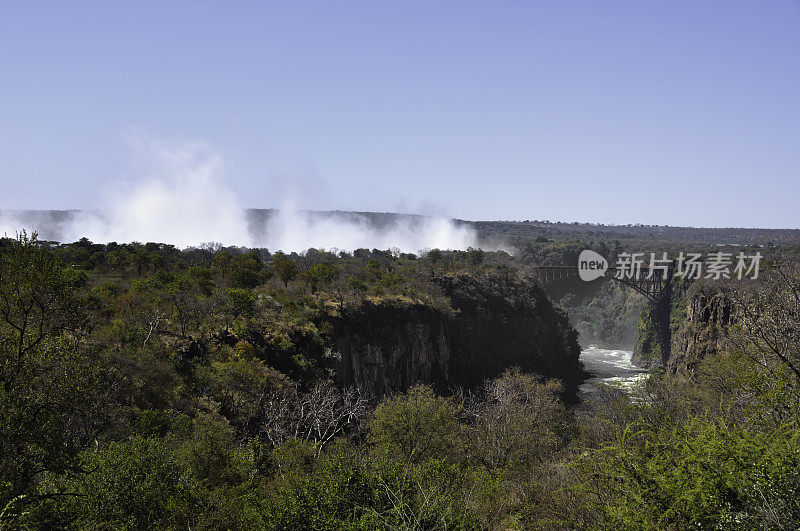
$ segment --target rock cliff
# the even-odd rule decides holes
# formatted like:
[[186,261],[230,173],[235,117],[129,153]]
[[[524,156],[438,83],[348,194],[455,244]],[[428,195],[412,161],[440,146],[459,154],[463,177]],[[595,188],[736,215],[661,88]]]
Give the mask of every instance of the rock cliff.
[[478,278],[466,275],[436,278],[451,308],[438,308],[419,303],[395,300],[367,301],[342,313],[335,323],[336,347],[341,357],[335,376],[340,384],[359,384],[379,395],[407,388],[417,382],[429,383],[443,391],[459,386],[472,387],[512,366],[537,373],[547,378],[560,378],[564,384],[566,397],[573,399],[583,374],[577,337],[564,312],[556,308],[541,289],[533,283],[501,275]]
[[724,348],[728,331],[735,318],[730,300],[713,283],[701,282],[690,283],[682,282],[673,286],[671,300],[667,301],[669,308],[669,343],[670,351],[665,357],[659,346],[653,320],[653,309],[652,304],[647,305],[643,310],[639,325],[636,346],[634,351],[633,362],[639,366],[649,368],[661,366],[670,374],[686,375],[691,373],[701,359]]
[[687,299],[685,318],[672,338],[672,353],[667,363],[667,370],[672,374],[690,374],[701,359],[725,349],[726,336],[732,321],[732,304],[722,293],[711,291],[692,290]]

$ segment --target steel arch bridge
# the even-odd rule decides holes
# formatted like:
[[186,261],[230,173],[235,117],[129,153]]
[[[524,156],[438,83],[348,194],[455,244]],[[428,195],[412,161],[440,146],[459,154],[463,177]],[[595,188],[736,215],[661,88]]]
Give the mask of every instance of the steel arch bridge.
[[[621,279],[617,277],[618,267],[609,267],[601,278],[613,280],[632,288],[653,302],[659,302],[668,294],[673,271],[672,267],[667,270],[666,279],[662,269],[652,271],[647,267],[643,267],[634,275],[629,277],[624,274]],[[532,270],[535,278],[544,285],[560,280],[570,278],[579,278],[578,267],[560,266],[534,266]]]

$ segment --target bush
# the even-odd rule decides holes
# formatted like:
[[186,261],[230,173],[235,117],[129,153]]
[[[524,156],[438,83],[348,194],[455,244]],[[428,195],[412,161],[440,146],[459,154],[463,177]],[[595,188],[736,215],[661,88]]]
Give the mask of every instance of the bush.
[[270,529],[473,529],[479,527],[476,516],[468,509],[463,489],[466,479],[466,469],[436,459],[412,467],[392,461],[376,460],[359,461],[351,448],[345,447],[342,452],[335,452],[318,460],[313,471],[289,475],[276,481],[265,505],[264,520]]
[[76,477],[67,476],[62,480],[63,492],[71,493],[62,506],[63,523],[70,522],[78,528],[160,529],[171,527],[186,527],[193,512],[193,502],[185,475],[174,452],[163,440],[155,438],[143,438],[138,436],[124,442],[115,442],[99,452],[85,452],[82,467],[90,473]]
[[255,311],[255,297],[251,292],[245,289],[235,288],[230,288],[226,290],[227,300],[227,311],[235,317],[243,316],[246,317],[252,317]]
[[459,435],[460,429],[456,419],[458,409],[451,400],[437,396],[428,385],[415,385],[406,394],[386,399],[376,408],[370,426],[370,440],[379,453],[406,461],[417,462],[432,458],[443,458],[452,457],[459,445]]
[[229,272],[228,283],[231,288],[246,288],[251,289],[257,286],[260,282],[260,276],[258,271],[248,268],[242,267],[238,267]]
[[785,426],[768,433],[728,426],[721,419],[697,417],[678,424],[653,427],[629,424],[616,440],[591,453],[576,465],[587,480],[582,487],[588,493],[592,508],[610,525],[626,528],[686,528],[692,526],[708,528],[742,525],[749,520],[751,525],[773,518],[786,520],[787,514],[800,515],[795,493],[800,486],[798,441],[800,432],[796,426]]

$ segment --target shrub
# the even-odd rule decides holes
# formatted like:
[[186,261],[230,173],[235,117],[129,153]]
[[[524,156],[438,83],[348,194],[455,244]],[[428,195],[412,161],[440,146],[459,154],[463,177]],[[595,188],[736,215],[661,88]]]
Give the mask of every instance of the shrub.
[[458,446],[458,437],[460,429],[456,419],[457,408],[451,400],[437,396],[429,386],[417,385],[408,390],[407,394],[388,398],[377,407],[370,423],[370,440],[379,453],[407,461],[418,462],[426,459],[451,457]]

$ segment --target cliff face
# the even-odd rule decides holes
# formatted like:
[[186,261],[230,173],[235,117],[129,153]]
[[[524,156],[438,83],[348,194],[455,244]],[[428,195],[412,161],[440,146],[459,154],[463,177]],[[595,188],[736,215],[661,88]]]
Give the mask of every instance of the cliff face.
[[633,362],[639,366],[647,368],[663,366],[669,374],[687,375],[692,372],[700,360],[725,348],[726,336],[734,318],[731,303],[725,296],[712,285],[701,283],[677,285],[669,302],[670,337],[670,351],[668,356],[663,356],[660,349],[652,320],[653,316],[652,305],[645,306],[639,323],[636,347],[634,353]]
[[347,313],[338,323],[336,344],[341,360],[336,370],[337,382],[343,385],[359,384],[379,396],[394,390],[405,389],[417,382],[424,382],[445,385],[452,380],[451,372],[450,323],[444,315],[423,305],[407,305],[396,303],[378,304],[364,303],[357,309]]
[[640,367],[650,369],[656,367],[663,366],[667,363],[672,351],[672,340],[685,319],[686,311],[686,293],[690,285],[684,278],[671,278],[666,297],[656,303],[650,301],[643,307],[637,327],[637,333],[631,362]]
[[707,293],[697,292],[690,294],[687,302],[685,319],[674,336],[672,342],[672,354],[667,363],[667,369],[670,373],[683,375],[691,373],[699,361],[724,349],[726,340],[726,335],[732,320],[732,306],[730,300],[720,293],[711,292]]
[[392,391],[405,389],[417,382],[429,383],[444,391],[457,386],[472,387],[512,366],[538,373],[547,378],[560,378],[564,383],[566,397],[574,397],[583,375],[577,336],[564,313],[554,307],[542,290],[535,285],[502,276],[478,279],[467,276],[446,276],[437,280],[453,309],[444,309],[400,301],[367,302],[344,313],[336,322],[336,346],[341,358],[336,373],[339,384],[361,384],[379,395]]
[[658,367],[663,366],[664,353],[662,351],[656,328],[654,324],[655,317],[652,303],[647,303],[643,309],[637,327],[637,331],[636,340],[631,358],[631,362],[638,367],[646,369],[652,369]]

